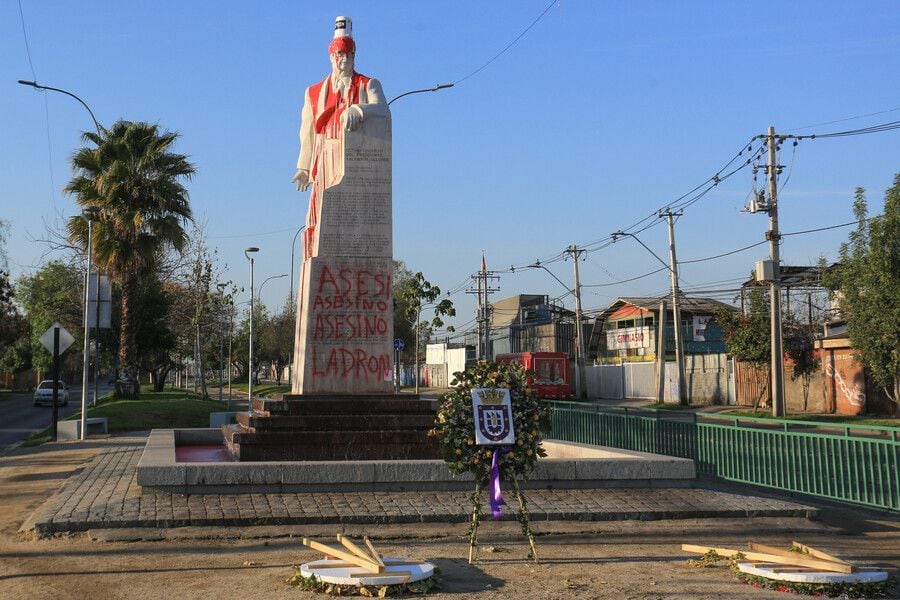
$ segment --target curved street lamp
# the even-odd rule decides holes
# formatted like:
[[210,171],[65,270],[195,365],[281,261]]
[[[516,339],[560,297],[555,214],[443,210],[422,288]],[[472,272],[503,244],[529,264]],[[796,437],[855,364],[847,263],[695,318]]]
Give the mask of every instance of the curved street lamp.
[[289,275],[286,273],[284,274],[277,275],[275,276],[271,276],[265,279],[260,286],[259,291],[257,295],[257,301],[262,303],[262,291],[266,283],[271,280],[286,277]]
[[[296,308],[294,304],[294,295],[293,297],[294,281],[295,247],[298,237],[306,228],[305,224],[299,228],[294,235],[292,242],[291,259],[290,284],[289,299],[291,313],[296,320]],[[290,358],[288,364],[289,375],[288,379],[289,385],[292,385],[292,369],[294,350],[294,341],[292,340],[291,345]]]
[[545,266],[541,264],[539,260],[532,264],[527,266],[527,268],[539,268],[544,270],[566,289],[568,293],[574,294],[576,301],[575,330],[576,345],[575,352],[575,391],[577,399],[582,399],[584,389],[585,389],[582,367],[584,351],[584,345],[582,339],[582,317],[580,297],[580,290],[577,267],[578,256],[574,248],[570,247],[573,253],[576,271],[575,278],[575,289],[570,288],[551,271]]
[[62,89],[38,84],[36,81],[18,80],[18,84],[29,86],[36,89],[54,91],[70,96],[79,102],[89,113],[95,125],[99,137],[103,129],[98,122],[89,106],[79,97],[73,93]]
[[448,84],[438,84],[432,88],[428,88],[409,91],[399,95],[395,97],[388,102],[388,106],[397,100],[403,97],[414,94],[428,92],[435,92],[444,89],[450,88],[454,86],[453,82]]
[[[90,354],[90,331],[88,323],[89,313],[89,301],[90,273],[92,264],[92,229],[93,221],[100,209],[95,206],[90,206],[83,209],[82,216],[88,223],[87,268],[85,278],[84,311],[84,340],[82,386],[82,403],[80,439],[85,440],[88,377]],[[54,91],[70,96],[79,102],[88,112],[95,126],[99,138],[102,136],[102,128],[87,103],[75,94],[66,90],[49,86],[40,85],[36,81],[18,80],[19,84],[32,87],[36,89]],[[97,325],[99,330],[99,272],[98,275],[98,304]],[[99,363],[99,348],[97,359]],[[96,403],[96,393],[93,401]]]
[[[684,387],[685,376],[684,371],[684,344],[680,310],[678,297],[679,293],[677,267],[675,255],[674,242],[670,245],[671,265],[667,263],[638,238],[636,234],[620,231],[610,234],[614,243],[619,237],[628,236],[635,240],[669,270],[671,276],[673,327],[675,340],[675,352],[679,403],[687,402]],[[659,401],[662,402],[662,384],[659,386]],[[671,223],[670,223],[670,241],[672,236]],[[662,374],[664,367],[660,366]],[[665,335],[661,331],[660,336]],[[663,357],[661,361],[665,362]]]
[[90,349],[89,307],[90,301],[90,276],[92,265],[92,242],[93,222],[96,215],[100,212],[100,208],[95,206],[88,206],[83,209],[82,216],[87,222],[88,226],[87,245],[87,261],[85,277],[84,304],[84,312],[83,316],[84,326],[83,357],[82,389],[81,406],[80,439],[84,441],[86,432],[87,393],[89,373]]

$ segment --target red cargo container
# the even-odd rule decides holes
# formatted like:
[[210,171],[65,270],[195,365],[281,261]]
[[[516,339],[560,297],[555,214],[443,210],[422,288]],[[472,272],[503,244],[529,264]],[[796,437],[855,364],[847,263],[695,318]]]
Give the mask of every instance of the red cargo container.
[[568,354],[561,352],[522,352],[519,353],[498,354],[495,359],[499,362],[510,362],[520,364],[526,369],[535,372],[535,377],[529,378],[528,383],[536,390],[540,397],[549,398],[564,398],[572,395],[572,391],[569,376],[569,359]]

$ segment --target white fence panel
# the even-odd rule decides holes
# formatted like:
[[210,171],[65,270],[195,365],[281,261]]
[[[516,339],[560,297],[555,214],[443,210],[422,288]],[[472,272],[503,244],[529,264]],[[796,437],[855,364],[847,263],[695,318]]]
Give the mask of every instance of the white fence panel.
[[649,362],[644,363],[625,363],[621,366],[624,370],[624,398],[649,399],[655,399],[657,383],[656,374],[655,363]]

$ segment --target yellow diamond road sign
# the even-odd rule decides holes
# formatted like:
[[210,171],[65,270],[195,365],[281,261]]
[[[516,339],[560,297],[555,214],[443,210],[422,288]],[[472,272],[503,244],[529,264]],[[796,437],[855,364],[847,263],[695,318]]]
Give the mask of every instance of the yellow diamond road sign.
[[51,354],[53,353],[54,329],[59,329],[59,352],[62,353],[75,341],[73,337],[58,321],[44,332],[40,338],[40,342]]

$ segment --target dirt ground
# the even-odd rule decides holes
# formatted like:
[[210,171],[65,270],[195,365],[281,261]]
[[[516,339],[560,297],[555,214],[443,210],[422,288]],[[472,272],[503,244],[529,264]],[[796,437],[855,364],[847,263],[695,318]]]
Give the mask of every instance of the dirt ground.
[[480,530],[481,554],[476,566],[468,565],[464,525],[329,526],[233,528],[189,528],[166,530],[104,530],[40,541],[17,533],[23,522],[74,472],[97,451],[89,442],[86,447],[70,444],[18,450],[0,460],[0,599],[164,598],[293,598],[313,598],[313,594],[289,587],[284,581],[292,574],[291,566],[320,557],[301,546],[300,536],[331,542],[338,531],[351,536],[369,535],[384,554],[431,561],[441,569],[442,587],[430,598],[563,598],[670,599],[785,598],[784,594],[742,586],[723,568],[697,569],[685,564],[690,555],[680,552],[680,543],[741,547],[749,540],[785,547],[794,539],[851,559],[900,571],[900,516],[857,509],[824,506],[822,519],[815,522],[803,519],[709,519],[644,522],[624,521],[595,523],[537,522],[539,565],[526,560],[528,549],[515,523],[485,522]]

